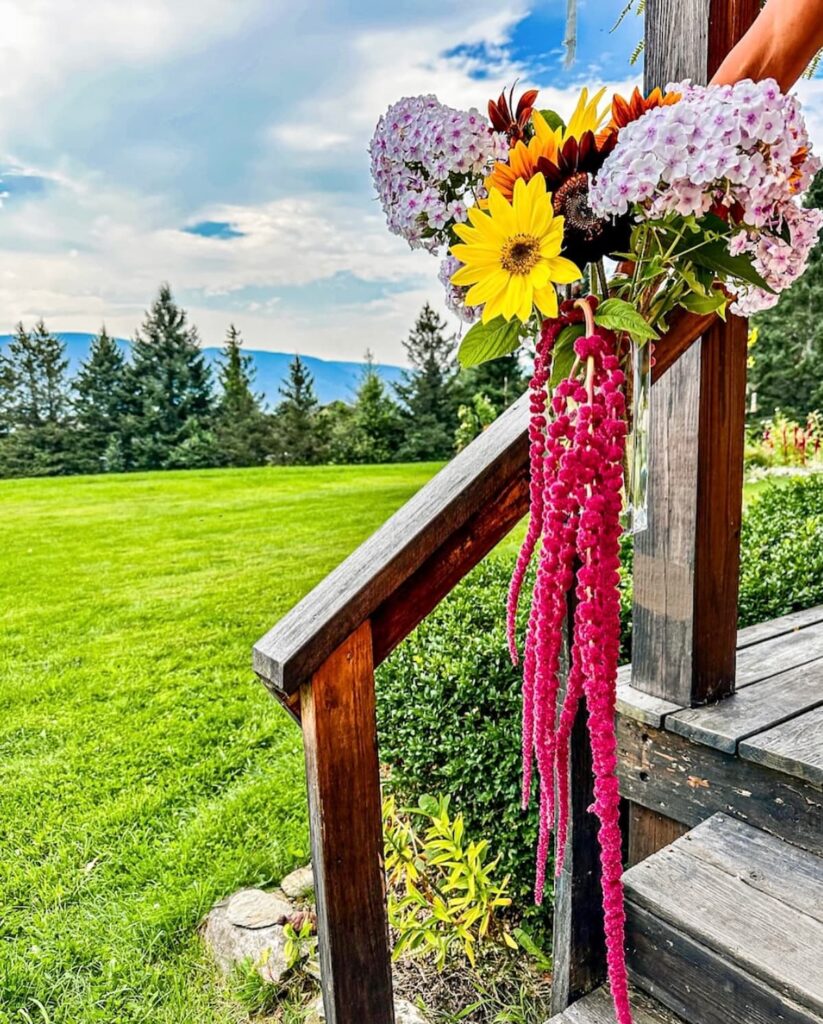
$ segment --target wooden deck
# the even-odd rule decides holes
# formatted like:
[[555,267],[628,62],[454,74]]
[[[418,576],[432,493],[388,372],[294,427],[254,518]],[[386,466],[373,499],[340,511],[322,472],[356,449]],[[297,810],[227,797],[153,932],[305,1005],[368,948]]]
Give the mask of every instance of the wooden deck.
[[623,792],[628,798],[686,828],[721,810],[763,827],[807,849],[821,852],[823,821],[823,605],[739,631],[737,657],[737,692],[719,703],[688,709],[637,691],[631,685],[631,665],[621,669],[618,703]]

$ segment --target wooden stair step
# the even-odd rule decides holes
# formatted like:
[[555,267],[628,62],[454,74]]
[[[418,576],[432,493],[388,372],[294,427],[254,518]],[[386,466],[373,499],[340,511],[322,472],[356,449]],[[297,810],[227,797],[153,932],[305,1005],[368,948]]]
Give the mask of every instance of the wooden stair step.
[[632,981],[691,1024],[823,1024],[823,860],[736,819],[718,813],[670,845],[625,873],[627,916],[627,947]]
[[[547,1024],[613,1024],[615,1020],[612,999],[607,988],[603,987],[576,1002],[561,1013],[552,1017]],[[680,1020],[658,1003],[647,995],[635,990],[631,996],[634,1024],[683,1024]]]

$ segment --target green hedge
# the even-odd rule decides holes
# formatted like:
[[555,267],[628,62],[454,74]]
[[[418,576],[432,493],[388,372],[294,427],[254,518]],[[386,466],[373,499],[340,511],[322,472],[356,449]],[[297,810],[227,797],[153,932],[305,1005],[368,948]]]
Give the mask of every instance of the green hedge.
[[[391,767],[393,783],[403,796],[415,799],[424,792],[451,794],[455,809],[463,812],[471,832],[489,839],[512,877],[521,908],[527,908],[533,880],[533,854],[536,831],[535,808],[524,814],[519,807],[520,763],[520,674],[508,661],[505,633],[505,601],[513,560],[493,555],[471,573],[379,670],[377,693],[381,759]],[[749,507],[743,524],[740,622],[743,626],[823,602],[823,475],[769,487]],[[627,543],[624,547],[623,613],[624,654],[629,654],[631,630],[631,549]]]

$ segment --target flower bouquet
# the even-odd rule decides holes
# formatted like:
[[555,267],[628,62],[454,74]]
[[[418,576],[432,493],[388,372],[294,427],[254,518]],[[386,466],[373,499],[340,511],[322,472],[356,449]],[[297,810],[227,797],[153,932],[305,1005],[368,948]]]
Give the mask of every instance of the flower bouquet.
[[[567,123],[553,110],[538,110],[536,90],[490,102],[488,115],[449,108],[432,96],[402,99],[379,120],[370,148],[374,182],[391,230],[416,247],[439,255],[447,306],[470,327],[460,342],[459,361],[468,367],[528,347],[534,360],[530,389],[530,523],[512,580],[507,609],[510,656],[519,661],[514,621],[527,566],[540,549],[523,654],[523,803],[530,799],[534,763],[541,786],[535,897],[542,901],[551,829],[556,829],[556,870],[562,869],[569,815],[568,771],[570,734],[580,703],[585,698],[595,778],[593,810],[600,822],[603,901],[609,977],[619,1024],[631,1022],[626,977],[614,720],[619,639],[619,545],[626,507],[642,527],[642,431],[651,349],[678,307],[695,314],[746,314],[769,307],[802,272],[823,221],[823,213],[799,203],[818,168],[796,98],[769,81],[705,87],[686,82],[604,103],[605,90],[583,91]],[[562,692],[559,669],[564,624],[573,593],[571,666]],[[635,453],[626,452],[629,433],[635,437]]]

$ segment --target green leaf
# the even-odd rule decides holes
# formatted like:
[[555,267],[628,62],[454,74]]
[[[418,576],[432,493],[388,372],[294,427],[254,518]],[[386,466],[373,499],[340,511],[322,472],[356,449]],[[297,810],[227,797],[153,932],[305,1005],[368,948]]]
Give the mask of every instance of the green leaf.
[[421,812],[429,816],[433,816],[437,814],[438,808],[438,802],[436,798],[429,794],[424,794],[419,797],[418,806]]
[[632,304],[622,299],[610,298],[601,303],[597,308],[594,315],[595,323],[604,328],[615,331],[628,333],[634,340],[640,343],[658,338],[658,334],[643,318]]
[[691,312],[701,314],[716,312],[724,321],[726,317],[727,296],[718,288],[705,295],[690,293],[686,294],[680,301],[680,305]]
[[753,267],[751,257],[745,253],[733,256],[729,253],[726,241],[720,239],[708,243],[695,249],[688,254],[688,259],[695,264],[710,269],[722,279],[733,278],[760,287],[774,295],[774,291]]
[[462,367],[467,368],[507,355],[516,350],[520,346],[522,325],[518,320],[507,321],[500,316],[486,324],[479,322],[474,324],[461,341],[457,357]]
[[545,109],[540,111],[541,116],[545,119],[551,129],[555,129],[560,128],[565,129],[566,125],[564,120],[556,111],[549,109]]
[[550,390],[554,389],[560,381],[567,378],[571,372],[575,360],[574,343],[585,332],[582,324],[572,324],[565,327],[560,333],[554,345],[550,381]]

